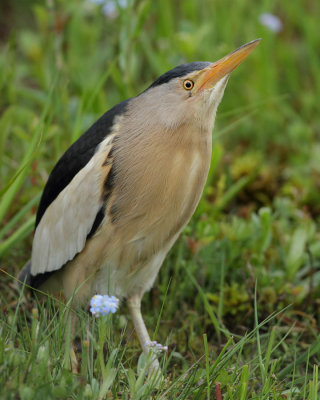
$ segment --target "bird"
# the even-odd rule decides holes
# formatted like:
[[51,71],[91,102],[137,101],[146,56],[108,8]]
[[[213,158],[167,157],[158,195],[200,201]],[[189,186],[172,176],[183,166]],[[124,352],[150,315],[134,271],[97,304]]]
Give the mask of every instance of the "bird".
[[144,293],[151,289],[165,257],[194,213],[202,194],[211,162],[212,134],[217,109],[231,73],[256,47],[262,39],[256,39],[240,47],[216,62],[193,62],[180,65],[163,74],[141,93],[116,105],[99,118],[86,132],[67,149],[53,169],[44,188],[36,216],[31,258],[20,271],[19,280],[34,288],[66,300],[72,299],[74,307],[86,307],[94,294],[102,293],[126,299],[134,327],[144,353],[150,353],[150,337],[141,313],[141,301]]

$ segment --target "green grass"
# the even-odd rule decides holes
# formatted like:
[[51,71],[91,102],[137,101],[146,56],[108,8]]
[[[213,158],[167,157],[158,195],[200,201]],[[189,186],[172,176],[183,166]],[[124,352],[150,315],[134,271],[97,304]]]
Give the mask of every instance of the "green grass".
[[[320,349],[320,101],[320,67],[318,21],[320,6],[316,1],[235,1],[230,4],[223,0],[129,1],[126,8],[118,7],[118,15],[113,18],[102,16],[101,7],[79,0],[42,2],[10,2],[12,31],[0,44],[0,253],[1,261],[0,398],[9,399],[151,399],[220,399],[220,390],[224,399],[318,399],[320,390],[318,370]],[[242,44],[258,37],[263,38],[259,47],[232,75],[219,109],[214,134],[212,164],[204,195],[194,217],[164,263],[154,288],[144,298],[143,311],[147,325],[158,342],[169,344],[169,353],[160,357],[165,379],[157,385],[145,376],[146,362],[140,351],[125,305],[111,318],[95,320],[84,311],[79,313],[80,325],[77,338],[82,345],[80,370],[76,375],[70,371],[69,346],[71,338],[66,318],[69,308],[52,301],[38,305],[15,288],[15,275],[30,256],[36,205],[51,169],[67,147],[112,105],[143,90],[160,74],[180,63],[198,60],[216,60]],[[282,19],[285,28],[279,35],[258,24],[258,17],[263,12],[272,12]]]

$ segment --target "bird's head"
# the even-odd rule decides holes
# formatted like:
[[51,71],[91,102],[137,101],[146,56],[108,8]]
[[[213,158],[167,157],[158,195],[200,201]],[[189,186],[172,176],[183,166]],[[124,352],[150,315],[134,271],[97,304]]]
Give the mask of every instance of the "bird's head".
[[182,64],[160,76],[149,88],[136,98],[144,109],[144,118],[150,117],[149,126],[153,123],[160,125],[169,130],[175,129],[183,124],[195,124],[199,125],[203,128],[212,129],[217,108],[222,98],[230,74],[239,64],[243,62],[259,43],[261,39],[257,39],[246,44],[219,60],[213,63],[209,62],[194,62],[187,64]]

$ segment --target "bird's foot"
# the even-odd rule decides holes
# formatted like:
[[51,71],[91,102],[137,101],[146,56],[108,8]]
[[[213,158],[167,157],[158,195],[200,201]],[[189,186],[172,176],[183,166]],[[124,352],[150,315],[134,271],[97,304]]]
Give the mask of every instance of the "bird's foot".
[[146,356],[147,356],[147,377],[151,380],[154,387],[160,387],[165,381],[165,379],[160,366],[158,358],[158,355],[168,350],[168,347],[161,344],[155,341],[148,340],[150,341],[145,342],[145,348],[148,352]]
[[146,363],[146,371],[145,369],[146,382],[156,389],[161,387],[165,379],[163,374],[158,360],[156,355],[155,354],[150,352],[147,356]]

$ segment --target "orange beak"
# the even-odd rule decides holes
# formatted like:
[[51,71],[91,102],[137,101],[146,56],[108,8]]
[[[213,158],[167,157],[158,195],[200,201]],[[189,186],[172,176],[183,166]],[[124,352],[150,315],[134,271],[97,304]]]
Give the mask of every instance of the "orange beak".
[[210,89],[221,79],[225,76],[229,74],[248,57],[248,56],[257,46],[262,39],[256,39],[244,45],[230,53],[218,61],[212,64],[208,67],[203,70],[200,75],[196,82],[196,91],[198,92],[205,89]]

